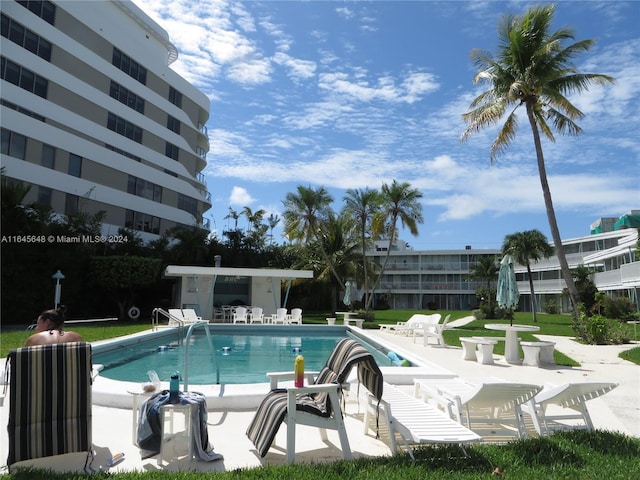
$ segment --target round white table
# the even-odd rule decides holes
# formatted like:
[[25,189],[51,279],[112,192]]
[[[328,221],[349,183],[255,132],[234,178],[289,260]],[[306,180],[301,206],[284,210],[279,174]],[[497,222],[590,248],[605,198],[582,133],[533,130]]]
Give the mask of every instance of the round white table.
[[505,331],[505,359],[508,364],[517,364],[521,363],[519,352],[518,332],[532,332],[539,331],[539,327],[531,325],[520,325],[516,324],[512,325],[506,324],[485,324],[485,328],[491,330],[500,330]]

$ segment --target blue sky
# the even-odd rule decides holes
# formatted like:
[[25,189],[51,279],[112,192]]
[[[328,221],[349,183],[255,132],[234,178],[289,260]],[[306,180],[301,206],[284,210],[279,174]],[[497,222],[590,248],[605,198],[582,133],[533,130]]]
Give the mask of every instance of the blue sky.
[[[462,116],[482,88],[472,84],[475,70],[468,56],[473,48],[497,50],[497,23],[504,13],[521,14],[533,3],[510,1],[393,1],[350,2],[338,1],[133,0],[168,32],[180,55],[172,67],[212,99],[208,129],[211,144],[205,173],[214,205],[205,215],[218,235],[234,224],[226,218],[230,207],[239,212],[246,206],[282,216],[284,196],[300,185],[326,188],[335,199],[334,210],[341,209],[346,188],[377,188],[394,180],[405,181],[422,192],[424,222],[417,238],[403,232],[402,237],[416,250],[476,248],[500,248],[506,234],[537,228],[551,240],[530,130],[525,118],[521,118],[518,136],[508,151],[491,166],[488,154],[497,129],[483,131],[462,144],[458,141],[465,127]],[[594,38],[597,45],[574,61],[580,71],[615,76],[617,84],[605,88],[593,87],[572,102],[586,114],[579,124],[584,130],[580,137],[556,136],[556,143],[543,142],[549,181],[561,235],[567,239],[588,234],[590,224],[601,217],[617,217],[640,205],[640,2],[559,1],[552,29],[573,27],[576,40]],[[280,243],[281,227],[273,232]],[[246,219],[240,218],[239,227],[246,227]]]

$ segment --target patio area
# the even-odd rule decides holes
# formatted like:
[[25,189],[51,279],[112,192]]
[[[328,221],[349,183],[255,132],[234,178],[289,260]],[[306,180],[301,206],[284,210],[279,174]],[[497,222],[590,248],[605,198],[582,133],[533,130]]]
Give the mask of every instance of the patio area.
[[[552,337],[557,349],[581,363],[581,367],[573,368],[554,365],[542,368],[508,364],[500,355],[492,366],[463,360],[460,347],[441,348],[413,343],[412,338],[371,330],[366,333],[392,347],[399,355],[422,358],[447,368],[462,378],[472,380],[484,377],[495,377],[507,380],[540,384],[594,381],[619,381],[619,387],[587,404],[596,428],[616,431],[640,438],[640,367],[617,357],[618,353],[633,346],[587,346],[578,344],[569,338]],[[131,410],[98,406],[93,406],[93,443],[96,456],[91,465],[92,470],[124,471],[135,470],[148,471],[157,470],[174,471],[178,470],[219,471],[256,467],[265,464],[285,464],[286,426],[281,428],[271,449],[265,458],[260,458],[245,433],[246,429],[254,414],[254,410],[218,410],[214,401],[210,402],[207,422],[209,437],[216,453],[224,455],[224,460],[212,462],[190,460],[185,457],[175,458],[160,467],[156,457],[143,459],[139,449],[131,443],[132,417]],[[352,395],[348,395],[345,407],[346,416],[345,421],[353,457],[389,455],[390,449],[383,434],[382,440],[363,433],[363,409]],[[296,462],[320,462],[342,459],[337,433],[328,431],[329,444],[323,442],[316,428],[299,426],[297,432]],[[83,471],[86,454],[68,454],[19,463],[13,467],[26,466],[49,468],[59,471]],[[0,457],[4,465],[7,457],[7,435],[5,429],[0,444]],[[113,455],[121,452],[125,454],[125,460],[110,469],[106,462]],[[0,422],[7,426],[8,398],[0,409]],[[412,379],[408,375],[400,388],[413,393]]]

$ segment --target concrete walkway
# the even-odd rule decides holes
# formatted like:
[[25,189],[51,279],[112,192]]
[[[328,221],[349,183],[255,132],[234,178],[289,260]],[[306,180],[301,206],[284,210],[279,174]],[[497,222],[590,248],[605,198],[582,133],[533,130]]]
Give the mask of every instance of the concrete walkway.
[[[507,364],[502,356],[496,356],[495,365],[481,365],[476,362],[463,361],[460,347],[423,346],[421,337],[413,344],[413,338],[370,330],[365,331],[402,356],[411,359],[424,359],[442,366],[463,378],[471,380],[484,377],[498,377],[507,380],[541,384],[558,384],[575,381],[617,381],[620,386],[602,397],[589,401],[588,407],[596,428],[617,431],[640,438],[640,367],[617,357],[620,352],[634,345],[610,346],[583,346],[568,338],[538,336],[556,342],[556,348],[582,364],[576,368],[556,366],[541,368]],[[255,467],[265,464],[285,464],[286,427],[281,428],[273,447],[264,459],[260,459],[244,433],[255,411],[216,411],[216,405],[208,405],[211,410],[208,415],[209,437],[216,452],[224,455],[224,460],[215,462],[189,461],[184,457],[159,467],[156,457],[142,459],[138,448],[132,444],[132,410],[93,406],[93,440],[96,456],[91,466],[94,470],[104,469],[112,472],[132,470],[175,470],[220,471]],[[357,402],[349,396],[346,406],[346,424],[353,457],[389,455],[390,451],[386,443],[363,433],[362,412]],[[299,426],[296,462],[323,462],[342,458],[337,435],[329,431],[329,445],[321,441],[318,429]],[[19,464],[64,471],[80,471],[84,468],[85,454],[71,454],[25,462]],[[0,436],[0,462],[7,462],[7,434],[4,428]],[[110,470],[107,465],[107,458],[118,452],[125,452],[125,460]],[[8,425],[8,398],[0,409],[0,424]],[[411,391],[411,377],[407,375],[406,390]]]

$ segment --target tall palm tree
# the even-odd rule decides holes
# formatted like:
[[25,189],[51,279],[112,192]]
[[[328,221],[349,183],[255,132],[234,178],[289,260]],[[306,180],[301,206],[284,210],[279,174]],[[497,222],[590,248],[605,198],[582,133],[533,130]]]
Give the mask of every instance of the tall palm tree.
[[365,294],[364,305],[368,308],[369,302],[369,292],[368,271],[366,253],[368,235],[371,236],[371,223],[375,215],[380,210],[380,194],[377,190],[367,188],[363,189],[348,189],[344,198],[345,204],[343,212],[357,220],[357,227],[360,237],[362,260],[363,285]]
[[284,231],[290,240],[297,241],[307,246],[315,241],[325,262],[338,282],[342,281],[325,249],[321,240],[323,224],[328,220],[331,214],[330,205],[334,200],[324,187],[320,187],[316,190],[311,187],[297,186],[297,193],[288,192],[283,202],[285,209],[283,214],[284,220]]
[[253,212],[251,208],[247,206],[245,206],[242,213],[244,214],[247,219],[248,223],[248,228],[247,233],[250,233],[258,228],[261,223],[265,213],[266,213],[264,209],[260,209],[254,212]]
[[376,287],[379,283],[387,264],[392,246],[397,234],[397,223],[399,219],[403,227],[408,229],[412,235],[417,236],[419,232],[417,225],[423,222],[421,199],[423,195],[419,190],[411,188],[410,184],[406,182],[400,183],[394,180],[391,185],[383,184],[381,188],[381,207],[374,219],[374,231],[380,232],[385,230],[388,237],[388,246],[384,261],[373,284],[372,294],[369,298],[365,309],[370,307]]
[[514,233],[506,236],[502,246],[502,254],[509,254],[521,265],[526,265],[531,295],[531,301],[533,316],[533,321],[537,323],[537,309],[532,275],[531,272],[531,261],[537,262],[542,258],[548,258],[553,255],[554,249],[549,243],[545,235],[538,230],[535,229],[526,231]]
[[551,129],[563,134],[578,135],[583,130],[574,122],[585,115],[568,100],[566,95],[585,92],[591,84],[602,85],[612,83],[614,78],[600,74],[578,72],[571,62],[578,53],[588,51],[595,40],[582,40],[565,45],[565,41],[573,41],[573,30],[564,28],[550,34],[550,25],[555,9],[553,4],[530,8],[521,16],[505,15],[499,27],[499,45],[497,55],[476,49],[472,51],[471,57],[478,69],[473,83],[485,82],[491,87],[478,96],[470,105],[470,111],[462,115],[468,126],[460,139],[464,140],[482,128],[498,123],[510,108],[508,115],[491,147],[491,162],[507,149],[515,137],[518,125],[517,110],[524,105],[533,136],[539,174],[548,220],[563,278],[568,288],[573,308],[577,313],[578,293],[570,272],[557,223],[547,176],[540,136],[541,131],[550,141],[556,141]]
[[268,226],[270,233],[270,238],[272,245],[273,243],[273,231],[276,226],[280,223],[280,217],[276,214],[271,213],[268,218],[267,220]]
[[492,299],[493,295],[491,287],[491,281],[497,281],[499,269],[495,256],[482,256],[473,264],[469,266],[469,272],[466,276],[466,278],[482,282],[486,282],[488,308],[490,316],[494,316],[495,305],[492,306]]

